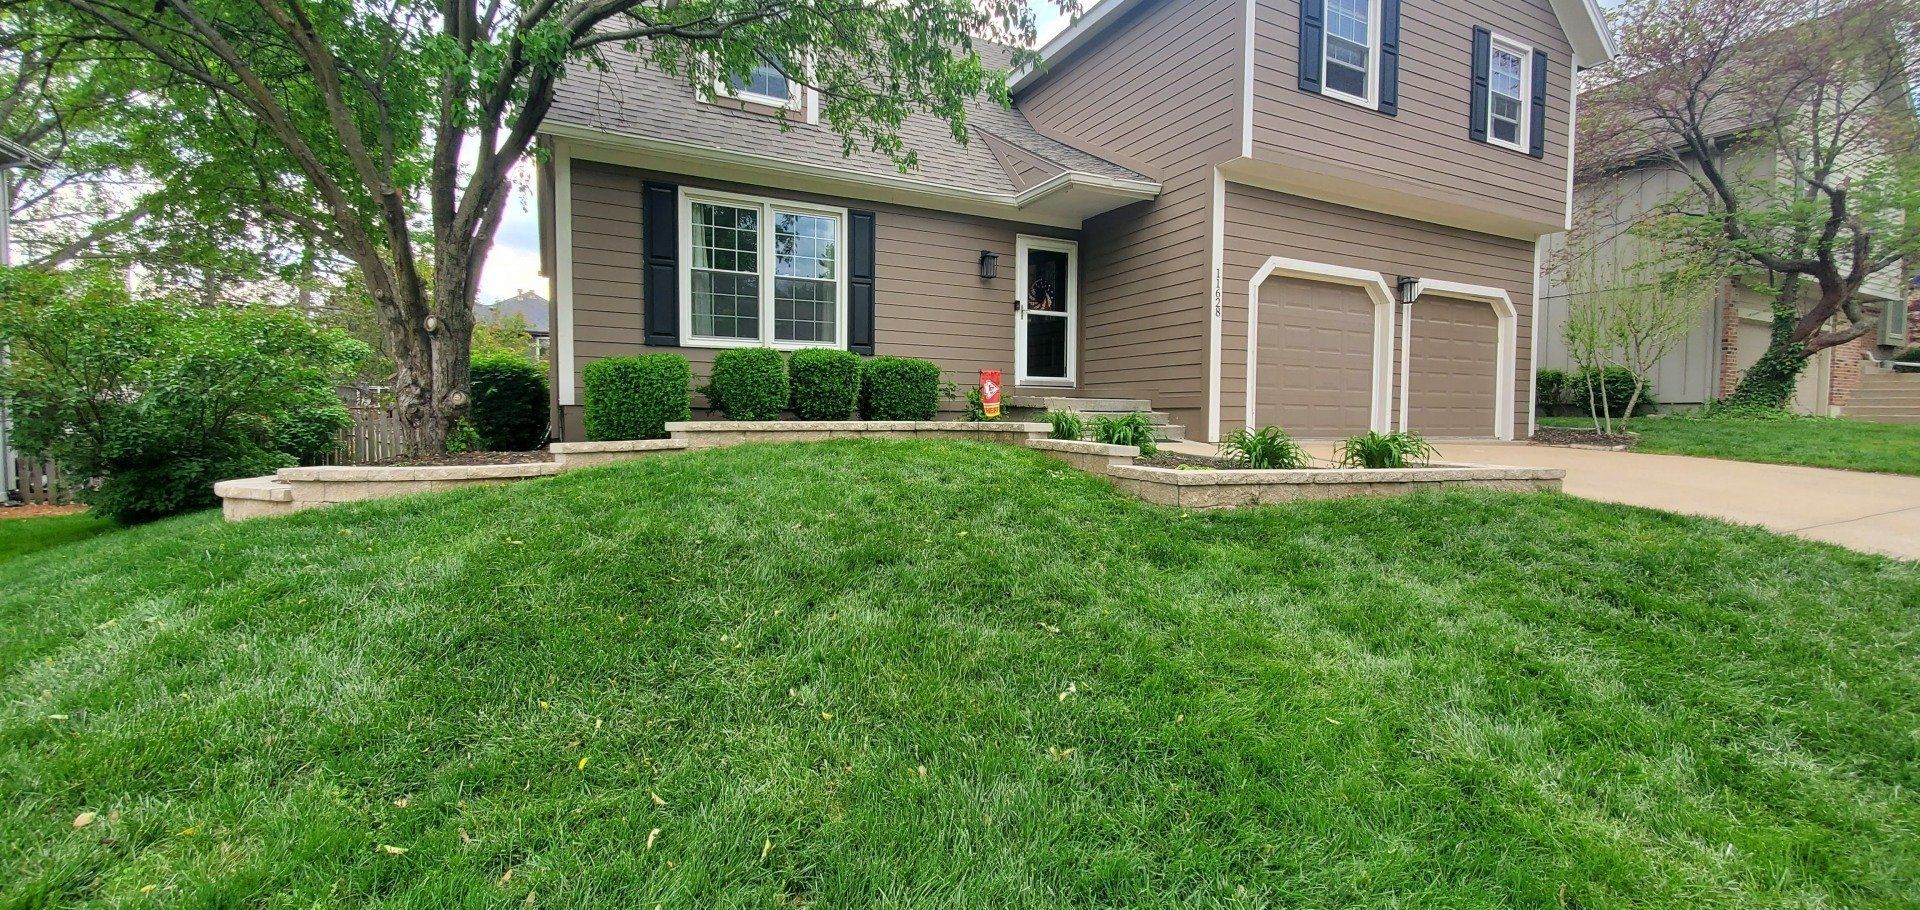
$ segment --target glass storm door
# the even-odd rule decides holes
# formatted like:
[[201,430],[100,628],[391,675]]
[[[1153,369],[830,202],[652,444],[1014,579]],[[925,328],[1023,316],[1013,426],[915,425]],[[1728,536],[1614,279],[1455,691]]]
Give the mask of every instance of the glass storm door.
[[1021,385],[1074,386],[1077,324],[1077,244],[1048,238],[1022,236],[1017,239],[1016,299],[1016,380]]

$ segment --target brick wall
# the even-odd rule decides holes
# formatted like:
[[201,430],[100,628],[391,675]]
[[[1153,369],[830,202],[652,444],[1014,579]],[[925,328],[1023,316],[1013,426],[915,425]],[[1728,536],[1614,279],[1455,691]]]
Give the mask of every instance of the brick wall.
[[1718,342],[1718,388],[1717,397],[1724,397],[1732,393],[1740,378],[1738,355],[1738,333],[1739,319],[1731,281],[1723,281],[1719,290],[1720,302],[1720,330]]
[[1831,354],[1830,381],[1828,402],[1830,406],[1840,407],[1845,405],[1859,384],[1862,374],[1863,365],[1876,345],[1876,333],[1870,333],[1846,344],[1833,348]]

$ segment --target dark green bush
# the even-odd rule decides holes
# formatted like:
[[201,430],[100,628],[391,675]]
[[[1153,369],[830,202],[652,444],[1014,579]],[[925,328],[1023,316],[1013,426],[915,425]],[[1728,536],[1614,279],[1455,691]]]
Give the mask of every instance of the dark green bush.
[[1154,428],[1150,419],[1146,414],[1136,412],[1119,417],[1096,416],[1094,420],[1094,436],[1096,441],[1107,444],[1138,447],[1142,456],[1150,457],[1158,453]]
[[525,451],[539,448],[547,439],[550,403],[546,370],[541,364],[521,356],[492,354],[475,358],[471,365],[472,408],[470,418],[481,448],[493,451]]
[[789,399],[790,390],[785,360],[778,351],[770,348],[739,348],[722,351],[715,357],[709,384],[706,388],[710,406],[724,412],[727,419],[739,421],[778,420]]
[[932,362],[913,358],[882,356],[867,362],[862,371],[861,415],[866,420],[933,420],[937,418],[940,395],[940,368]]
[[1550,407],[1561,404],[1565,401],[1570,377],[1566,371],[1556,369],[1544,368],[1537,371],[1535,387],[1536,403],[1542,407]]
[[1643,390],[1632,415],[1625,414],[1625,410],[1633,394],[1634,375],[1623,367],[1609,367],[1604,370],[1588,367],[1569,375],[1566,380],[1565,399],[1583,413],[1600,411],[1603,394],[1607,411],[1614,418],[1644,415],[1650,411],[1655,403],[1650,382]]
[[687,359],[667,352],[611,358],[591,362],[583,372],[584,422],[588,439],[598,441],[666,438],[665,423],[691,420],[691,370]]
[[789,381],[791,388],[791,408],[799,419],[838,421],[854,419],[858,411],[861,383],[861,362],[859,356],[848,351],[832,349],[804,349],[792,353],[788,365]]
[[331,390],[370,354],[367,346],[337,331],[318,329],[295,314],[272,308],[209,308],[178,300],[133,298],[117,275],[0,270],[0,342],[9,348],[10,360],[0,372],[0,390],[10,398],[14,447],[31,456],[49,459],[78,484],[78,496],[98,514],[121,522],[140,522],[215,504],[214,482],[266,473],[323,456],[349,415]]

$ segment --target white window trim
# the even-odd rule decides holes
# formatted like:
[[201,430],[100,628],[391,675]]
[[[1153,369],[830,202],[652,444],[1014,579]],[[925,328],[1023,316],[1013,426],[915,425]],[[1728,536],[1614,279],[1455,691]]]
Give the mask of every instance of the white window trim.
[[1333,36],[1323,7],[1321,62],[1321,93],[1325,96],[1377,111],[1381,47],[1381,0],[1368,0],[1368,67],[1366,75],[1366,95],[1357,96],[1332,88],[1327,78],[1327,71],[1331,64],[1327,46]]
[[[1078,270],[1078,245],[1076,241],[1022,234],[1016,236],[1015,292],[1016,296],[1015,339],[1016,387],[1077,388],[1077,361],[1080,277]],[[1067,256],[1066,339],[1066,377],[1031,377],[1027,371],[1027,311],[1025,303],[1029,282],[1028,253],[1033,250],[1060,252]]]
[[[1532,121],[1532,89],[1534,50],[1531,46],[1492,32],[1487,51],[1488,93],[1484,126],[1488,143],[1497,146],[1524,153],[1530,153],[1530,133]],[[1516,130],[1517,142],[1508,142],[1495,137],[1493,127],[1492,54],[1497,47],[1519,55],[1521,63],[1520,79],[1519,118]]]
[[723,98],[802,114],[805,122],[815,125],[818,121],[816,92],[793,74],[783,69],[793,94],[788,98],[781,98],[748,91],[736,91],[725,77],[715,81],[713,93],[716,98]]
[[[848,214],[846,209],[774,198],[682,187],[678,207],[678,272],[680,325],[684,328],[679,346],[693,348],[769,347],[785,351],[813,348],[846,348],[848,328]],[[694,333],[692,265],[693,232],[691,214],[695,201],[760,209],[758,252],[760,284],[759,336],[756,340],[698,336]],[[775,252],[772,240],[774,225],[772,214],[775,209],[803,214],[822,215],[836,219],[835,296],[835,336],[831,341],[817,342],[778,341],[774,339]]]

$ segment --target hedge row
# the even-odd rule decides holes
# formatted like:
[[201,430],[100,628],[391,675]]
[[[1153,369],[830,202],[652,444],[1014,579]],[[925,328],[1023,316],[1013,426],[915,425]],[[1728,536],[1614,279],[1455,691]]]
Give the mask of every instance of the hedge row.
[[1650,382],[1641,392],[1641,397],[1635,405],[1636,415],[1624,415],[1625,410],[1633,392],[1634,375],[1623,367],[1608,367],[1604,371],[1589,367],[1571,372],[1554,369],[1539,369],[1536,374],[1536,400],[1541,407],[1549,412],[1564,409],[1580,414],[1601,409],[1603,398],[1605,408],[1615,417],[1644,415],[1655,406]]
[[[716,356],[708,382],[697,390],[730,420],[777,420],[787,409],[803,420],[931,420],[937,417],[940,394],[940,369],[928,360],[882,356],[865,361],[848,351],[806,348],[787,357],[770,348],[727,349]],[[583,373],[585,425],[589,440],[664,438],[666,422],[690,420],[692,375],[688,361],[680,355],[663,353],[596,360]]]

